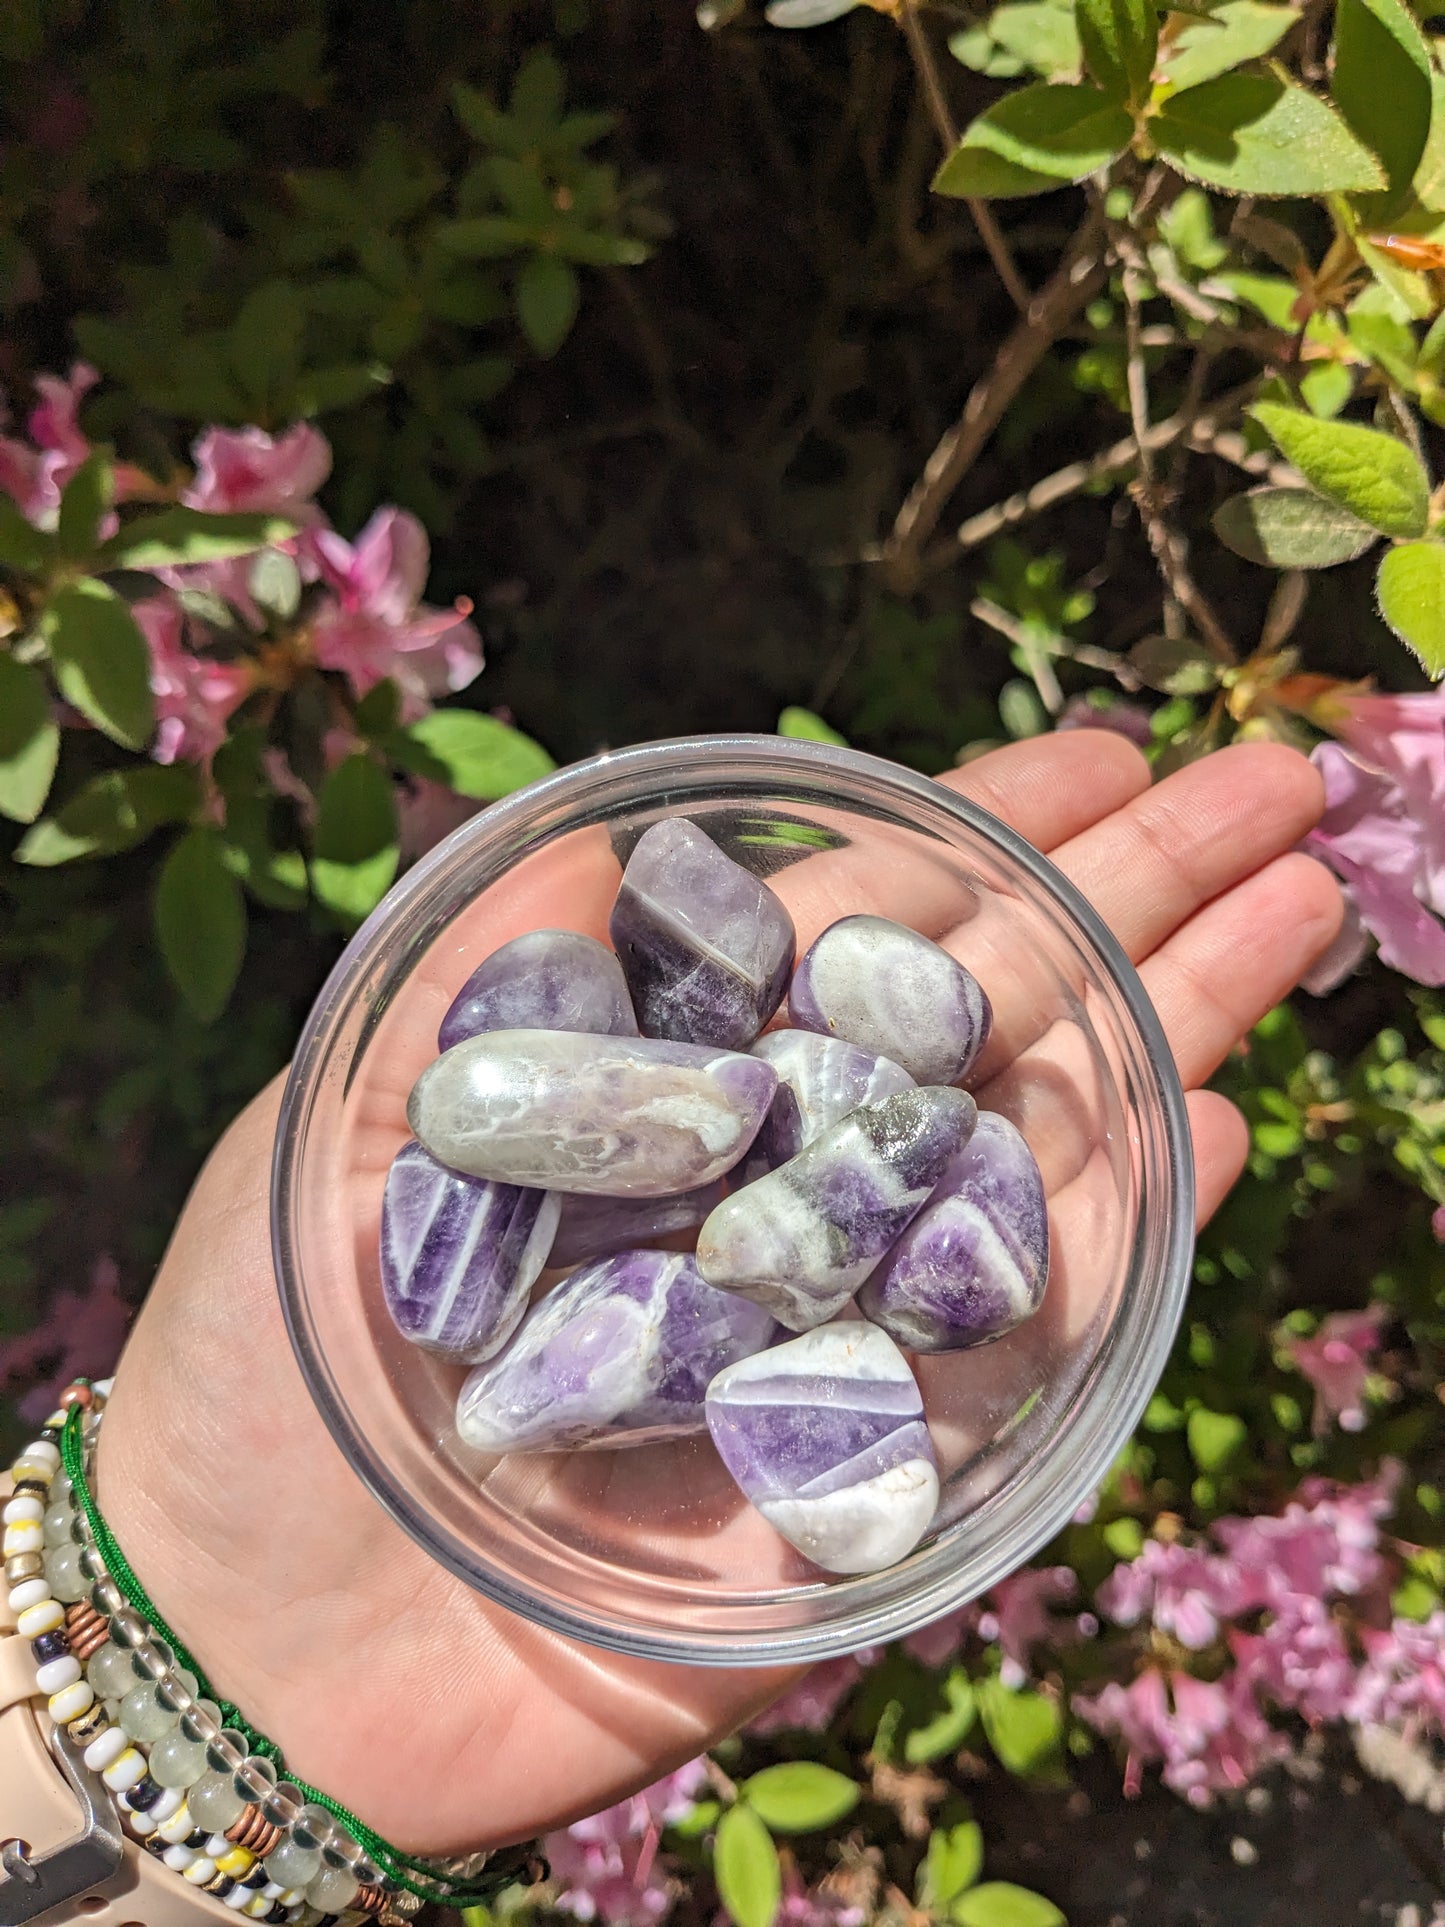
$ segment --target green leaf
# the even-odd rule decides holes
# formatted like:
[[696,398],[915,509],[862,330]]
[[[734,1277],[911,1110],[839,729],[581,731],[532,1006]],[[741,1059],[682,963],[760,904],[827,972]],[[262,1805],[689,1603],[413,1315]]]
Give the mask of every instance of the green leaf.
[[1414,18],[1400,0],[1337,0],[1331,96],[1349,126],[1383,163],[1391,190],[1400,192],[1407,189],[1424,152],[1430,128],[1432,103],[1431,68],[1426,42]]
[[1221,76],[1245,62],[1266,55],[1299,17],[1290,6],[1267,4],[1262,0],[1226,0],[1205,17],[1190,23],[1175,37],[1164,61],[1164,77],[1179,93]]
[[1077,80],[1082,64],[1082,51],[1073,4],[1048,4],[1048,0],[1014,0],[995,9],[988,22],[987,33],[999,48],[1048,80]]
[[1428,518],[1430,482],[1413,450],[1395,437],[1351,423],[1319,420],[1302,410],[1274,402],[1260,402],[1249,412],[1313,488],[1385,534],[1403,539],[1424,534]]
[[937,1827],[930,1835],[925,1858],[919,1870],[917,1892],[920,1907],[935,1914],[945,1913],[957,1897],[976,1883],[984,1863],[984,1844],[982,1830],[976,1821],[968,1820],[950,1827]]
[[1434,211],[1445,211],[1445,74],[1433,70],[1431,78],[1432,115],[1429,133],[1413,182],[1413,193],[1423,206]]
[[446,784],[461,795],[492,802],[552,772],[556,764],[535,741],[489,715],[461,709],[440,709],[386,738],[385,750],[407,771]]
[[270,908],[287,911],[303,908],[309,896],[305,859],[298,850],[277,847],[271,838],[271,799],[260,795],[246,795],[228,801],[224,835],[227,859],[234,874],[241,879],[257,901]]
[[506,216],[489,215],[445,221],[437,225],[434,237],[438,245],[449,252],[465,258],[490,259],[516,254],[531,246],[532,233],[526,224]]
[[1202,1473],[1213,1474],[1222,1471],[1244,1443],[1248,1435],[1244,1422],[1236,1414],[1216,1412],[1200,1406],[1189,1413],[1186,1425],[1186,1436],[1191,1456]]
[[261,608],[282,621],[287,621],[296,615],[300,605],[302,586],[299,569],[292,557],[279,548],[265,548],[257,555],[248,572],[247,586],[252,597]]
[[357,733],[366,738],[384,738],[397,728],[400,702],[400,692],[396,683],[389,679],[384,679],[372,687],[356,704],[351,717]]
[[1036,1893],[1007,1882],[988,1882],[974,1888],[959,1899],[950,1911],[952,1920],[960,1927],[1067,1927],[1067,1918],[1051,1901]]
[[1377,579],[1377,592],[1382,614],[1392,629],[1418,656],[1432,679],[1445,675],[1445,546],[1437,542],[1414,542],[1391,549],[1382,560]]
[[1216,511],[1213,520],[1214,531],[1229,549],[1253,563],[1277,569],[1326,568],[1354,559],[1379,540],[1378,531],[1339,505],[1306,488],[1262,487],[1231,498]]
[[101,453],[93,453],[86,459],[65,487],[60,500],[57,530],[60,553],[69,560],[78,561],[89,557],[95,548],[102,519],[111,507],[114,491],[114,474],[109,460]]
[[0,565],[27,574],[38,574],[45,568],[56,545],[55,538],[37,529],[26,520],[13,498],[0,491]]
[[158,944],[171,978],[194,1013],[204,1022],[213,1022],[223,1011],[234,987],[245,949],[246,915],[241,889],[229,865],[217,830],[197,825],[180,838],[169,853],[159,875],[155,900],[155,921]]
[[1170,96],[1148,125],[1156,149],[1186,175],[1235,194],[1259,194],[1277,197],[1375,189],[1384,185],[1385,177],[1377,162],[1326,104],[1303,89],[1271,75],[1232,73]]
[[990,1744],[1001,1764],[1010,1772],[1020,1775],[1046,1773],[1056,1762],[1062,1739],[1062,1720],[1056,1701],[1035,1691],[1012,1691],[995,1678],[981,1682],[977,1690],[980,1715]]
[[249,401],[264,415],[289,386],[299,369],[305,314],[296,288],[286,279],[260,283],[246,298],[229,329],[228,340],[229,362]]
[[812,711],[799,706],[788,706],[779,716],[777,733],[784,737],[816,741],[846,747],[846,739]]
[[949,197],[988,199],[1016,198],[1057,191],[1064,185],[1057,177],[1019,166],[982,147],[969,145],[966,139],[941,165],[931,182],[932,190]]
[[186,820],[198,805],[199,789],[194,772],[184,765],[146,766],[100,774],[69,799],[55,814],[34,824],[16,850],[16,860],[34,867],[49,867],[88,856],[115,854],[135,846],[162,824]]
[[1133,125],[1127,111],[1099,88],[1088,84],[1061,85],[1035,83],[1004,96],[968,127],[959,150],[945,164],[934,184],[946,193],[964,190],[944,185],[950,166],[965,152],[980,150],[1014,167],[1061,182],[1079,180],[1108,164],[1129,145]]
[[104,583],[90,577],[57,589],[43,610],[40,627],[46,641],[61,694],[93,724],[121,745],[138,751],[147,745],[155,726],[154,703],[150,685],[150,661],[147,643],[125,603]]
[[296,534],[296,524],[268,513],[212,515],[180,505],[130,520],[100,550],[101,566],[146,570],[231,559],[279,543]]
[[860,1797],[860,1787],[848,1777],[824,1765],[806,1761],[794,1761],[763,1769],[741,1784],[738,1792],[771,1830],[786,1833],[812,1831],[830,1826],[853,1810]]
[[942,1684],[943,1706],[932,1718],[909,1731],[904,1742],[904,1757],[909,1764],[920,1765],[956,1751],[962,1746],[975,1721],[977,1708],[974,1690],[966,1672],[956,1666],[947,1675]]
[[319,798],[311,876],[315,897],[347,926],[361,922],[382,898],[396,875],[399,857],[395,806],[391,783],[381,768],[362,753],[343,760],[327,779]]
[[721,1901],[737,1927],[772,1927],[781,1899],[781,1876],[776,1847],[763,1821],[750,1807],[738,1804],[723,1814],[716,1832],[714,1850],[714,1872]]
[[44,804],[52,783],[59,750],[59,731],[53,717],[49,695],[44,680],[36,669],[19,663],[8,653],[0,653],[0,813],[20,823],[33,823]]
[[1189,639],[1150,635],[1134,646],[1129,655],[1130,665],[1146,686],[1175,697],[1185,697],[1206,694],[1217,688],[1220,680],[1220,664],[1203,646]]
[[524,333],[536,353],[545,359],[556,353],[572,327],[580,303],[580,285],[576,271],[571,264],[553,256],[539,254],[528,261],[517,277],[514,291],[518,318]]
[[1158,17],[1152,0],[1076,0],[1077,27],[1088,72],[1099,87],[1112,99],[1140,105],[1147,99],[1158,45]]
[[1300,394],[1311,413],[1322,419],[1332,419],[1339,415],[1351,399],[1354,391],[1354,374],[1351,368],[1339,362],[1321,361],[1307,368],[1300,381]]

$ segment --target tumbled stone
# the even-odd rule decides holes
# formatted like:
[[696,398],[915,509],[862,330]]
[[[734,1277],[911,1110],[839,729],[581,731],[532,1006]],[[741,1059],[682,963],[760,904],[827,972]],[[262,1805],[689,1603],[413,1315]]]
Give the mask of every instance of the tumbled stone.
[[721,1180],[670,1198],[612,1198],[564,1194],[561,1199],[561,1214],[549,1261],[552,1267],[565,1267],[648,1244],[658,1238],[690,1229],[701,1224],[724,1196]]
[[926,1532],[937,1508],[939,1486],[935,1453],[924,1418],[922,1398],[903,1356],[885,1333],[858,1320],[817,1328],[722,1370],[707,1389],[706,1422],[718,1452],[745,1495],[782,1536],[824,1570],[845,1575],[880,1570],[904,1558]]
[[946,1171],[933,1200],[914,1220],[859,1294],[859,1309],[901,1344],[923,1353],[961,1349],[995,1338],[1036,1313],[1042,1301],[1048,1273],[1049,1229],[1043,1182],[1036,1161],[1017,1128],[998,1114],[981,1113],[971,1140]]
[[707,1219],[699,1235],[696,1260],[704,1279],[765,1306],[790,1330],[806,1330],[837,1314],[933,1192],[940,1177],[973,1129],[977,1109],[968,1094],[946,1087],[912,1089],[852,1112],[784,1165],[726,1199]]
[[797,1027],[840,1038],[901,1064],[920,1085],[949,1085],[964,1075],[986,1041],[992,1020],[990,1002],[976,979],[940,946],[903,925],[873,915],[853,915],[828,926],[799,961],[789,991],[789,1016]]
[[715,1181],[743,1156],[756,1134],[776,1089],[776,1071],[752,1056],[670,1041],[525,1029],[484,1033],[450,1048],[423,1071],[408,1101],[408,1121],[415,1136],[442,1162],[469,1175],[557,1191],[646,1198],[667,1197]]
[[410,1142],[397,1155],[388,1174],[383,1200],[380,1240],[381,1279],[386,1307],[401,1334],[420,1346],[454,1360],[473,1364],[492,1355],[508,1341],[525,1311],[531,1287],[547,1261],[559,1217],[560,1199],[545,1192],[466,1177],[439,1164],[419,1143]]
[[469,1375],[459,1397],[456,1427],[465,1442],[486,1452],[549,1451],[599,1445],[632,1446],[704,1430],[703,1396],[719,1371],[767,1345],[778,1333],[765,1310],[704,1284],[690,1255],[637,1249],[582,1267],[533,1306],[507,1350]]
[[771,1064],[780,1077],[779,1088],[750,1155],[764,1168],[776,1168],[857,1108],[913,1088],[915,1080],[898,1064],[851,1044],[810,1031],[785,1029],[767,1033],[752,1048],[752,1054]]
[[472,973],[450,1006],[438,1031],[438,1049],[444,1051],[472,1036],[501,1029],[541,1029],[635,1037],[638,1028],[622,970],[614,953],[596,939],[574,931],[543,929],[524,934],[501,946]]
[[696,826],[680,817],[655,824],[639,840],[626,867],[609,926],[644,1036],[738,1048],[749,1045],[781,1003],[795,952],[795,931],[787,909],[770,889],[724,853]]

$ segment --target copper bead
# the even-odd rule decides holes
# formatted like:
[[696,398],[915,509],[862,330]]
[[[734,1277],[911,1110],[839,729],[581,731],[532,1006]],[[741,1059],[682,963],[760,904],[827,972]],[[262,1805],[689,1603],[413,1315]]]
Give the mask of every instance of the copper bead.
[[259,1860],[264,1860],[274,1849],[282,1837],[282,1829],[266,1819],[258,1805],[251,1802],[225,1832],[225,1838],[233,1844],[245,1848]]
[[78,1405],[83,1409],[89,1409],[94,1401],[92,1389],[88,1384],[77,1382],[64,1389],[58,1402],[61,1409],[67,1410],[71,1407]]
[[86,1600],[68,1605],[66,1611],[66,1634],[73,1654],[82,1665],[110,1638],[108,1621]]

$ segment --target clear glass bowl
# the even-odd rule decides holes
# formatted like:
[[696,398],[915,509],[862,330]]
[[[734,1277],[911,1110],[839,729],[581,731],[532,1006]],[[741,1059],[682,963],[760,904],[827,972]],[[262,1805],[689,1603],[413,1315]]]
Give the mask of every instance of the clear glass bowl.
[[[815,1660],[907,1633],[981,1593],[1044,1545],[1091,1495],[1138,1420],[1165,1360],[1187,1291],[1193,1231],[1192,1161],[1182,1092],[1162,1030],[1135,972],[1099,918],[1060,873],[1000,821],[926,778],[851,750],[766,736],[660,742],[602,756],[557,774],[477,816],[409,871],[348,945],[308,1020],[285,1092],[273,1170],[273,1249],[286,1317],[305,1378],[343,1453],[382,1504],[436,1559],[486,1596],[554,1630],[632,1655],[726,1665]],[[996,1029],[971,1084],[982,1105],[1008,1114],[1031,1142],[1050,1192],[1052,1267],[1043,1310],[993,1345],[917,1361],[944,1482],[933,1533],[899,1566],[859,1578],[822,1577],[746,1507],[706,1438],[629,1449],[488,1459],[460,1444],[451,1419],[462,1372],[402,1340],[383,1309],[376,1248],[383,1179],[406,1133],[405,1102],[453,993],[486,954],[528,928],[566,926],[601,936],[627,850],[651,822],[685,813],[785,896],[804,944],[836,917],[868,909],[946,941],[992,996]]]

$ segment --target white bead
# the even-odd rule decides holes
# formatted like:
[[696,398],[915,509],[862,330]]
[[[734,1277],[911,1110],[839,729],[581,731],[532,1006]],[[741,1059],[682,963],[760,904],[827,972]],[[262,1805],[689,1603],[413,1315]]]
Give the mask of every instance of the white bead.
[[305,1901],[305,1893],[303,1888],[288,1888],[281,1892],[278,1897],[281,1903],[289,1908]]
[[93,1381],[91,1387],[93,1395],[102,1399],[108,1399],[112,1392],[115,1380],[113,1375],[106,1378]]
[[51,1719],[58,1725],[67,1723],[83,1714],[94,1704],[95,1698],[94,1692],[88,1682],[82,1678],[63,1688],[48,1699],[48,1709]]
[[61,1456],[57,1447],[48,1441],[37,1440],[27,1445],[22,1456],[28,1460],[43,1463],[51,1474],[60,1468]]
[[232,1851],[234,1843],[229,1842],[223,1834],[212,1833],[205,1843],[205,1852],[218,1860],[225,1855]]
[[100,1773],[126,1750],[128,1744],[127,1735],[118,1727],[113,1725],[108,1727],[87,1746],[83,1756],[85,1764],[92,1772]]
[[11,1589],[8,1596],[9,1610],[18,1615],[34,1605],[42,1603],[51,1597],[48,1583],[41,1577],[23,1580]]
[[45,1508],[43,1502],[37,1495],[23,1494],[11,1498],[0,1512],[0,1521],[7,1525],[21,1522],[43,1520]]
[[150,1816],[158,1826],[171,1818],[184,1803],[184,1793],[182,1789],[168,1788],[163,1791],[161,1797],[150,1808]]
[[133,1834],[142,1839],[146,1838],[156,1830],[156,1823],[150,1813],[126,1813],[126,1822]]
[[102,1773],[102,1780],[112,1791],[122,1792],[139,1783],[146,1773],[146,1761],[135,1748],[127,1746]]
[[270,1901],[278,1899],[286,1890],[282,1885],[274,1881],[268,1881],[260,1891],[263,1897]]
[[203,1852],[197,1855],[185,1872],[185,1879],[195,1885],[203,1885],[214,1876],[217,1870],[214,1859]]
[[35,1520],[22,1520],[12,1524],[6,1525],[0,1538],[0,1551],[6,1559],[43,1550],[45,1543],[41,1524]]
[[193,1864],[197,1857],[194,1850],[182,1844],[176,1844],[169,1847],[162,1857],[164,1864],[177,1872],[184,1872]]
[[224,1896],[224,1905],[236,1912],[244,1908],[252,1897],[252,1890],[238,1884],[231,1892]]
[[160,1825],[158,1829],[162,1837],[172,1842],[183,1841],[194,1828],[188,1808],[183,1797],[180,1802]]
[[17,1617],[16,1628],[21,1637],[32,1640],[48,1632],[56,1630],[64,1625],[65,1617],[64,1609],[58,1601],[48,1596],[46,1600],[24,1610]]
[[36,1669],[36,1685],[39,1691],[47,1696],[59,1694],[61,1690],[74,1684],[82,1678],[80,1665],[73,1655],[65,1655],[41,1664]]

